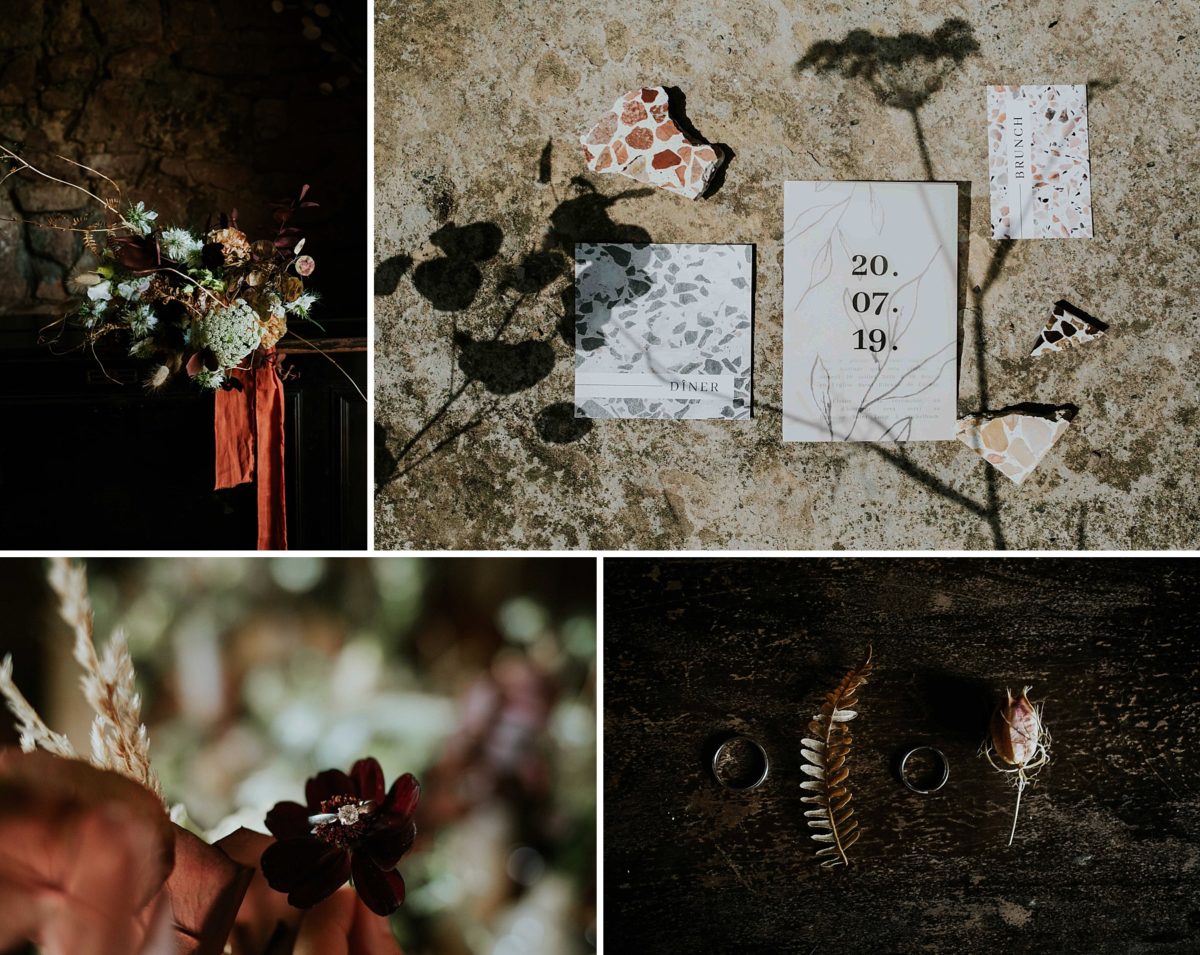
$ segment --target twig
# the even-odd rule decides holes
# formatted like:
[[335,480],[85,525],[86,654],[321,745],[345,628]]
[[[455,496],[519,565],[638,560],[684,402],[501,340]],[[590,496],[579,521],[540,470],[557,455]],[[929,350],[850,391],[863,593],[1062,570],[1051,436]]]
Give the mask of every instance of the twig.
[[352,385],[364,402],[367,400],[365,395],[354,380],[337,361],[318,346],[299,335],[289,328],[288,334],[310,347],[335,366]]

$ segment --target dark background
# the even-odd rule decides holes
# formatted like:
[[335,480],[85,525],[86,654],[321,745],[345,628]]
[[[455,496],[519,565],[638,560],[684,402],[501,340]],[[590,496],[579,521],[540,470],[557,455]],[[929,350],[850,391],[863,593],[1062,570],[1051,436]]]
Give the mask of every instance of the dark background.
[[[12,0],[0,28],[0,140],[42,169],[74,182],[99,187],[53,156],[60,154],[98,169],[121,185],[124,196],[159,211],[158,225],[202,229],[233,209],[250,239],[274,236],[271,202],[295,196],[306,182],[318,206],[298,219],[318,267],[308,284],[324,299],[313,315],[324,328],[295,322],[295,331],[331,354],[366,391],[366,5],[359,0],[330,0],[322,17],[311,0],[288,0],[277,13],[269,0],[61,0]],[[96,357],[78,351],[55,357],[39,331],[69,308],[69,277],[91,264],[77,236],[0,221],[0,411],[5,442],[0,456],[0,546],[15,548],[253,548],[256,514],[252,487],[213,492],[212,398],[183,379],[150,396],[137,384],[148,369],[123,357],[123,348]],[[299,375],[287,383],[289,533],[292,548],[366,547],[365,404],[334,364],[294,339],[284,339],[280,351],[299,351],[288,362]],[[78,193],[23,173],[0,185],[0,217],[33,218],[90,211]]]
[[[886,560],[608,560],[605,566],[605,945],[616,950],[647,953],[736,952],[1200,952],[1200,787],[1199,730],[1200,616],[1195,608],[1200,566],[1189,560]],[[863,831],[848,868],[820,869],[803,815],[800,739],[825,694],[864,656],[873,643],[876,673],[860,693],[848,781]],[[1007,847],[1016,790],[978,754],[992,708],[1005,688],[1027,685],[1044,707],[1053,758],[1024,796],[1014,846]],[[732,733],[747,733],[765,745],[772,762],[767,782],[748,794],[720,789],[708,768],[717,744]],[[906,790],[895,773],[900,755],[921,743],[938,746],[950,759],[951,779],[941,792],[923,797]]]

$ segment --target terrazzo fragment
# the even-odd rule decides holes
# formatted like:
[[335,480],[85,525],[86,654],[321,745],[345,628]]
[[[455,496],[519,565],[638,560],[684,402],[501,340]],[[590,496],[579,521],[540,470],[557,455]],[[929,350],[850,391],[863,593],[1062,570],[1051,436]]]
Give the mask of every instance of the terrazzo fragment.
[[1059,407],[1049,415],[1030,414],[1017,412],[998,414],[982,413],[961,418],[957,424],[957,437],[963,444],[975,451],[986,461],[1019,485],[1036,469],[1040,462],[1068,428],[1074,413]]
[[1051,352],[1062,352],[1084,343],[1093,341],[1106,333],[1108,326],[1064,301],[1060,301],[1055,305],[1052,317],[1040,334],[1030,354],[1034,357],[1040,357]]
[[689,138],[670,116],[668,93],[663,86],[631,90],[617,100],[607,114],[580,139],[585,160],[592,172],[622,174],[638,181],[695,199],[704,194],[725,157],[720,147]]

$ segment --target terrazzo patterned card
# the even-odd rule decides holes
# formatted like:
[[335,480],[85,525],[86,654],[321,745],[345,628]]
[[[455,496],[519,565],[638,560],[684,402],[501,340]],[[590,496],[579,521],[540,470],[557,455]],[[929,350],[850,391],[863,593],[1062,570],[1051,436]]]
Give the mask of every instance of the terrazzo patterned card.
[[578,243],[575,247],[576,382],[575,387],[576,418],[742,419],[750,417],[753,246],[743,245]]
[[785,183],[784,262],[784,362],[783,437],[785,441],[881,441],[954,440],[956,428],[957,186],[953,183],[880,182],[808,182]]
[[1050,86],[993,86],[988,89],[988,128],[992,234],[993,239],[1092,238],[1092,223],[1086,87],[1082,85]]

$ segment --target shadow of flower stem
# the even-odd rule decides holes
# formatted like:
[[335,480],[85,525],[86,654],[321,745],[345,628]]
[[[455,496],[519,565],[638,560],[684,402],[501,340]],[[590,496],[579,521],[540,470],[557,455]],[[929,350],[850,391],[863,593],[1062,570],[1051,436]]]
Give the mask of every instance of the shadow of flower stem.
[[880,105],[905,110],[911,116],[926,177],[933,180],[934,173],[918,111],[931,95],[941,89],[949,74],[980,48],[969,23],[960,19],[948,19],[930,34],[902,33],[896,36],[877,36],[865,30],[852,30],[841,40],[825,40],[812,44],[796,66],[797,72],[834,73],[865,83]]

